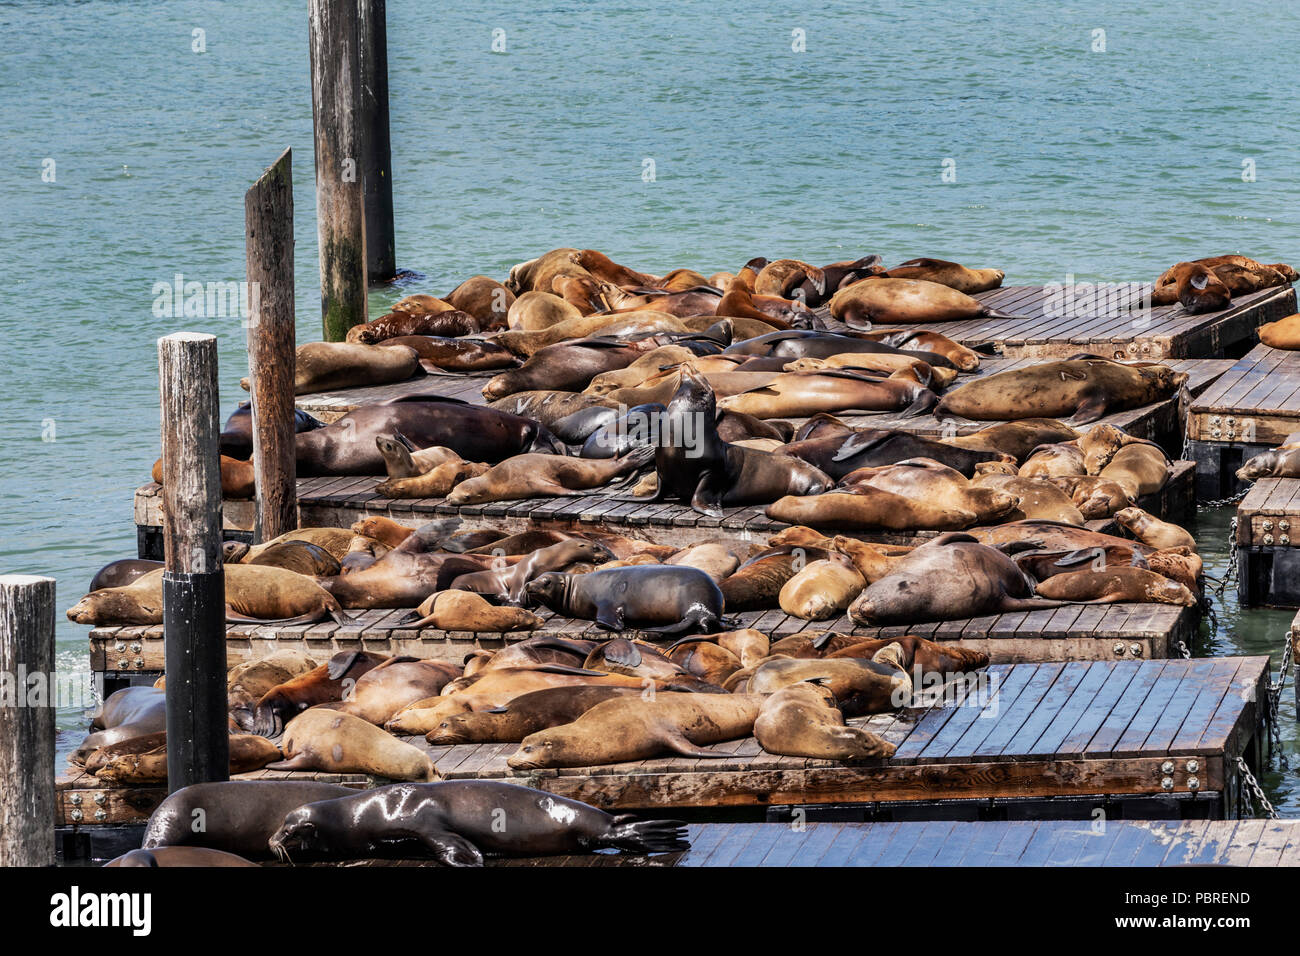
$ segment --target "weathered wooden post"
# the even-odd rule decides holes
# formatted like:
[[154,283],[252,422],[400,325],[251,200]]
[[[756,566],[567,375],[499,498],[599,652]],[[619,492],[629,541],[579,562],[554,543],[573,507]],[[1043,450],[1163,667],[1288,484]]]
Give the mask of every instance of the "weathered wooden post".
[[323,326],[325,341],[342,341],[351,327],[367,320],[366,248],[364,202],[364,181],[359,131],[360,113],[360,36],[358,0],[309,0],[309,32],[314,126],[316,187]]
[[295,441],[295,329],[293,207],[291,150],[286,150],[246,193],[246,265],[249,293],[248,345],[252,414],[255,487],[255,542],[269,540],[297,528]]
[[163,583],[168,781],[171,792],[193,783],[227,779],[229,768],[227,722],[224,573],[221,561],[222,525],[218,440],[219,436],[217,357],[216,337],[206,334],[182,332],[159,339],[165,565]]
[[388,281],[396,275],[391,155],[386,27],[386,0],[359,0],[361,100],[360,143],[364,190],[365,235],[368,276],[371,281]]
[[54,827],[55,797],[54,749],[55,745],[55,581],[47,577],[14,574],[0,576],[0,676],[9,689],[0,693],[0,866],[52,866],[55,862]]

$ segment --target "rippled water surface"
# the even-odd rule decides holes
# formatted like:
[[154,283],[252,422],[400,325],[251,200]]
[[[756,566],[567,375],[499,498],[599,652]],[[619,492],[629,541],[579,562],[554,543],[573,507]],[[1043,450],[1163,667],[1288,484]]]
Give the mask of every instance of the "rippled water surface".
[[[398,263],[428,277],[412,288],[441,294],[475,272],[503,276],[511,264],[561,244],[596,248],[645,271],[734,269],[753,255],[827,261],[878,252],[891,261],[925,254],[1006,269],[1009,284],[1081,278],[1150,279],[1175,260],[1233,250],[1280,262],[1300,259],[1300,131],[1286,119],[1294,70],[1284,37],[1297,35],[1300,13],[1287,4],[1270,7],[1265,30],[1254,6],[1229,2],[1180,5],[1181,16],[1109,2],[1023,6],[994,3],[790,4],[510,3],[430,4],[389,0],[389,41]],[[4,259],[0,320],[5,412],[0,418],[0,568],[54,574],[62,607],[75,602],[100,564],[135,551],[131,496],[158,454],[156,337],[185,327],[219,335],[225,412],[234,407],[247,362],[237,318],[154,318],[154,283],[243,279],[243,192],[286,145],[295,149],[299,341],[320,337],[305,3],[0,2],[0,171]],[[1239,611],[1228,601],[1196,653],[1277,653],[1291,612]],[[1196,529],[1216,574],[1225,560],[1227,513],[1202,514]],[[60,624],[59,666],[85,673],[85,628]],[[1265,783],[1288,815],[1300,813],[1294,773],[1270,772]],[[81,710],[61,710],[64,749],[80,734]],[[1281,723],[1289,751],[1296,735],[1288,688]],[[374,312],[404,293],[387,287],[371,293]],[[505,53],[492,53],[493,30],[504,30]],[[941,181],[947,159],[957,181]],[[1104,29],[1105,53],[1091,50]],[[807,52],[792,51],[801,30]],[[55,182],[41,179],[53,159]]]

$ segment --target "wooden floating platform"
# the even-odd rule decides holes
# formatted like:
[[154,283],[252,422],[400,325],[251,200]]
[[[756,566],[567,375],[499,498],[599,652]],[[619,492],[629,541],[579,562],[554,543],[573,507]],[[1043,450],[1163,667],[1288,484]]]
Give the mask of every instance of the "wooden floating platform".
[[1188,412],[1187,431],[1192,458],[1197,462],[1197,491],[1200,498],[1215,500],[1235,494],[1246,484],[1236,478],[1236,470],[1250,457],[1293,439],[1300,430],[1300,352],[1275,349],[1259,344],[1192,401]]
[[[374,494],[377,477],[301,478],[297,484],[299,522],[302,527],[349,527],[362,518],[380,515],[412,528],[442,517],[460,517],[464,531],[489,528],[509,534],[532,529],[612,533],[679,547],[721,540],[758,542],[790,525],[767,517],[764,504],[725,508],[721,517],[707,516],[677,502],[636,503],[620,500],[617,493],[514,500],[456,507],[441,499],[387,499]],[[1172,476],[1162,491],[1140,498],[1138,505],[1157,517],[1181,523],[1195,509],[1193,462],[1175,462]],[[139,557],[161,557],[162,487],[152,482],[136,490],[135,503]],[[251,534],[254,517],[253,501],[223,501],[223,522],[228,537]],[[857,531],[850,535],[863,540],[891,544],[915,544],[937,536],[938,532]],[[1117,526],[1111,518],[1086,523],[1093,530],[1115,533]]]
[[[1180,645],[1190,646],[1199,618],[1197,609],[1158,604],[1123,603],[1102,605],[1071,604],[1057,609],[1010,613],[937,623],[879,628],[858,626],[844,616],[825,621],[805,621],[778,610],[735,613],[742,627],[756,628],[774,640],[804,632],[834,631],[866,638],[893,637],[909,634],[987,653],[993,663],[1086,660],[1153,659],[1178,656]],[[343,650],[363,650],[462,663],[466,654],[479,649],[495,650],[532,636],[607,639],[615,635],[589,621],[564,618],[542,608],[543,625],[539,630],[504,633],[451,632],[432,628],[414,629],[403,625],[411,611],[378,609],[358,612],[355,622],[344,626],[331,621],[308,626],[227,624],[227,657],[229,667],[291,647],[323,660]],[[165,670],[163,628],[159,625],[95,628],[89,634],[91,669],[110,691],[133,679],[150,681]],[[662,641],[657,635],[631,630],[620,633]]]
[[[1129,799],[1127,806],[1141,808],[1140,797],[1187,800],[1183,814],[1220,818],[1241,815],[1238,756],[1257,767],[1267,740],[1267,657],[1153,661],[1083,661],[990,666],[983,683],[964,696],[941,692],[927,705],[850,721],[897,744],[892,759],[859,764],[767,754],[751,736],[711,748],[727,756],[714,759],[666,757],[608,766],[515,772],[505,763],[518,744],[430,746],[420,737],[402,738],[430,753],[446,779],[507,779],[611,810],[715,811],[722,807],[781,813],[780,808],[856,805],[865,813],[886,804],[906,805],[912,818],[950,818],[954,803],[965,803],[967,812],[981,812],[995,801],[1043,802],[1061,798]],[[57,826],[130,823],[144,820],[165,794],[165,787],[113,788],[78,770],[58,780]],[[292,773],[290,779],[326,779],[361,787],[386,782],[354,775]],[[264,770],[242,775],[243,779],[283,779],[285,772]]]
[[1300,607],[1300,508],[1300,478],[1265,478],[1257,481],[1237,507],[1236,558],[1238,565],[1238,594],[1242,605],[1257,606]]

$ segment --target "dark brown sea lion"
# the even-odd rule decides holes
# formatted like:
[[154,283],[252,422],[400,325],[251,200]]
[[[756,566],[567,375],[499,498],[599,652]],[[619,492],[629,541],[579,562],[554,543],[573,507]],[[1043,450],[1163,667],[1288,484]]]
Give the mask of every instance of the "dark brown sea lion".
[[[221,455],[247,461],[253,455],[251,404],[244,402],[230,416],[225,423],[219,438],[219,450]],[[294,414],[295,432],[299,433],[324,427],[324,423],[298,408]]]
[[[346,795],[356,791],[337,784],[308,781],[228,781],[197,784],[182,788],[167,796],[152,813],[147,824],[142,844],[144,850],[173,846],[206,847],[255,859],[270,857],[268,842],[280,827],[286,814],[304,804]],[[203,819],[202,827],[194,826],[197,819]]]
[[514,367],[518,364],[518,359],[505,347],[480,338],[457,338],[421,335],[395,337],[379,343],[379,347],[390,348],[404,347],[414,349],[426,371],[483,371]]
[[725,442],[734,442],[751,439],[770,438],[785,442],[790,441],[795,430],[789,422],[778,420],[764,420],[738,412],[722,411],[717,414],[716,426],[719,438]]
[[254,867],[259,865],[234,854],[202,847],[159,847],[152,850],[135,849],[121,855],[106,863],[106,867]]
[[1222,310],[1227,307],[1231,299],[1232,291],[1214,271],[1197,262],[1181,262],[1170,268],[1161,280],[1168,277],[1169,282],[1163,286],[1158,283],[1151,296],[1151,305],[1156,306],[1178,303],[1191,314]]
[[968,478],[974,475],[976,465],[982,462],[1004,460],[1000,452],[961,448],[944,442],[891,429],[859,429],[842,436],[832,436],[788,443],[778,454],[792,455],[808,462],[838,481],[854,470],[862,467],[894,464],[912,458],[926,458],[936,460],[958,471]]
[[1107,414],[1143,406],[1173,396],[1184,384],[1189,376],[1163,364],[1127,365],[1107,360],[1065,360],[999,372],[980,378],[947,392],[935,408],[935,415],[955,415],[978,420],[1001,420],[1040,417],[1058,418],[1070,416],[1077,425],[1093,422]]
[[756,294],[781,297],[787,299],[797,299],[806,302],[814,298],[817,305],[827,297],[828,287],[826,274],[822,269],[796,259],[781,259],[767,263],[760,271],[755,279],[753,290]]
[[772,659],[758,666],[744,682],[744,693],[768,695],[792,684],[814,681],[831,691],[845,716],[852,717],[893,711],[910,704],[913,687],[912,681],[903,664],[902,650],[896,645],[890,644],[875,653],[872,659],[844,658],[826,658],[818,660]]
[[718,302],[714,310],[715,316],[757,321],[775,330],[784,330],[799,326],[809,326],[816,319],[813,313],[799,301],[773,296],[761,296],[734,283]]
[[860,333],[863,337],[901,349],[912,349],[942,355],[961,371],[972,372],[979,368],[981,360],[979,352],[967,347],[940,333],[929,331],[907,330],[902,331],[887,330],[879,332]]
[[494,376],[481,390],[487,401],[498,400],[516,392],[546,390],[581,391],[598,374],[627,366],[644,352],[641,348],[621,342],[596,338],[567,342],[545,347],[532,354],[522,365]]
[[1300,477],[1300,444],[1284,444],[1276,448],[1251,457],[1236,473],[1237,478],[1244,481],[1254,481],[1265,477],[1286,478]]
[[674,821],[636,821],[628,816],[614,816],[575,800],[512,784],[486,780],[459,780],[419,785],[392,785],[349,796],[303,806],[289,813],[268,844],[280,859],[352,859],[386,855],[429,856],[446,866],[482,866],[484,855],[517,856],[576,855],[611,847],[636,854],[688,850],[685,826]]
[[487,330],[486,323],[465,312],[453,309],[436,313],[412,313],[395,311],[365,323],[352,327],[347,333],[346,342],[371,345],[399,336],[422,335],[453,337],[476,334]]
[[296,435],[297,476],[346,475],[385,475],[386,465],[374,442],[379,436],[401,432],[417,449],[438,446],[450,448],[467,461],[497,462],[516,454],[534,451],[563,453],[563,446],[538,421],[443,397],[419,394],[378,404],[360,406],[328,426]]
[[724,597],[724,607],[729,612],[770,609],[776,608],[782,586],[810,563],[828,557],[831,552],[817,548],[809,548],[796,545],[786,545],[763,551],[751,558],[719,584]]
[[121,559],[109,563],[96,572],[88,588],[91,592],[105,588],[126,586],[145,574],[163,567],[163,562],[143,559]]
[[341,563],[324,548],[306,541],[291,540],[278,543],[250,557],[246,564],[277,567],[314,577],[330,577],[341,573]]
[[846,724],[841,710],[837,707],[834,693],[827,687],[806,683],[799,683],[784,687],[767,697],[755,721],[754,734],[759,744],[769,753],[791,756],[851,761],[892,756],[897,747],[877,735]]
[[668,658],[691,674],[720,687],[730,675],[744,666],[741,659],[732,650],[722,646],[711,638],[686,638],[674,643],[667,652]]
[[253,732],[270,738],[281,733],[285,724],[299,713],[317,704],[342,700],[345,692],[369,671],[383,663],[388,657],[371,652],[353,651],[337,653],[326,663],[267,692],[254,708]]
[[[222,454],[219,461],[222,498],[232,500],[249,500],[255,495],[255,479],[252,461],[235,458]],[[151,471],[152,480],[161,485],[164,477],[162,458],[158,458]]]
[[1026,550],[1030,548],[1069,551],[1100,547],[1105,548],[1119,547],[1137,551],[1145,555],[1154,549],[1133,540],[1053,521],[1026,520],[985,527],[973,528],[967,533],[983,544],[993,547]]
[[222,559],[224,564],[243,563],[253,563],[258,556],[287,542],[302,542],[316,545],[340,561],[352,548],[354,538],[360,533],[341,528],[298,528],[258,545],[249,545],[243,542],[227,541],[223,543]]
[[573,538],[534,551],[509,568],[480,570],[459,575],[451,580],[450,587],[479,593],[497,603],[521,605],[527,583],[542,573],[561,570],[577,562],[591,562],[598,563],[614,558],[611,551],[597,542],[580,538]]
[[883,354],[912,358],[938,368],[955,368],[951,362],[943,356],[932,352],[899,349],[879,342],[857,336],[807,330],[793,329],[763,334],[733,343],[724,350],[725,354],[787,357],[792,360],[802,358],[822,358],[856,352],[866,355]]
[[601,765],[651,758],[667,752],[698,758],[721,757],[726,755],[699,749],[703,746],[750,735],[764,697],[757,694],[704,694],[658,693],[649,698],[641,696],[617,698],[597,704],[571,723],[536,732],[525,738],[517,752],[506,761],[515,770]]
[[1002,283],[1006,273],[998,269],[970,269],[954,262],[929,258],[917,258],[906,261],[888,270],[885,274],[889,278],[918,279],[940,284],[969,295],[998,288]]
[[1035,610],[1060,606],[1060,602],[1035,598],[1030,582],[1010,558],[999,550],[979,544],[970,535],[944,534],[918,547],[895,565],[892,573],[868,586],[849,608],[849,616],[855,623],[874,626],[932,621],[945,621],[1020,610]]
[[381,727],[395,712],[415,701],[435,695],[448,683],[461,675],[461,668],[448,662],[400,657],[390,659],[361,675],[344,693],[342,702],[336,709]]
[[594,571],[583,575],[548,572],[528,583],[525,589],[525,603],[543,605],[565,616],[594,621],[601,628],[617,631],[634,629],[667,634],[700,631],[708,633],[724,629],[722,593],[708,574],[695,568],[669,565],[642,565]]

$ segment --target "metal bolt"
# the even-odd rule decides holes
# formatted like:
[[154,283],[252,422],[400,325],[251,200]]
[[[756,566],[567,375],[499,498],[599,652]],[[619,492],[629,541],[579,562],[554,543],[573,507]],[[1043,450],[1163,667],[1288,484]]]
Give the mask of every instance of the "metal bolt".
[[1197,790],[1199,787],[1199,779],[1195,776],[1190,776],[1187,780],[1187,785],[1190,790]]
[[1212,416],[1210,420],[1211,424],[1216,425],[1220,424],[1221,418],[1217,416]]
[[1173,778],[1169,776],[1162,777],[1161,784],[1163,790],[1172,790],[1174,785]]
[[1141,656],[1142,652],[1142,648],[1140,644],[1135,642],[1130,645],[1129,649],[1132,656],[1137,657]]
[[1266,534],[1263,539],[1264,545],[1272,545],[1274,542],[1273,536],[1270,534]]
[[1278,524],[1279,530],[1284,531],[1289,531],[1289,521],[1285,520],[1281,520]]
[[1189,773],[1196,773],[1199,769],[1199,761],[1195,759],[1187,760],[1186,769]]
[[136,657],[134,663],[135,667],[139,669],[143,669],[144,665],[143,657]]
[[82,811],[78,809],[75,809],[70,812],[69,817],[74,823],[79,822],[83,819]]
[[1221,437],[1220,429],[1214,428],[1211,433],[1213,438],[1217,438]]
[[121,641],[115,643],[114,648],[115,652],[121,653],[125,652],[126,648],[125,644]]
[[1165,760],[1161,766],[1161,772],[1166,775],[1171,774],[1176,769],[1172,760]]
[[1290,544],[1289,537],[1285,534],[1279,537],[1279,544],[1286,546]]
[[141,643],[137,642],[133,642],[130,647],[131,652],[135,654],[140,654],[142,651],[142,647]]
[[1263,529],[1266,531],[1271,531],[1273,528],[1273,524],[1271,520],[1265,520],[1262,525]]
[[129,665],[129,661],[124,658],[118,659],[118,669],[121,670],[127,669]]
[[1117,656],[1123,656],[1125,648],[1123,642],[1116,642],[1113,647],[1113,653]]
[[1227,425],[1231,426],[1236,423],[1235,417],[1228,417],[1225,421]]
[[80,793],[75,793],[70,796],[70,803],[74,806],[80,806],[82,802],[82,797]]
[[103,822],[107,820],[108,816],[107,812],[102,809],[97,809],[94,814],[94,819],[98,822]]

